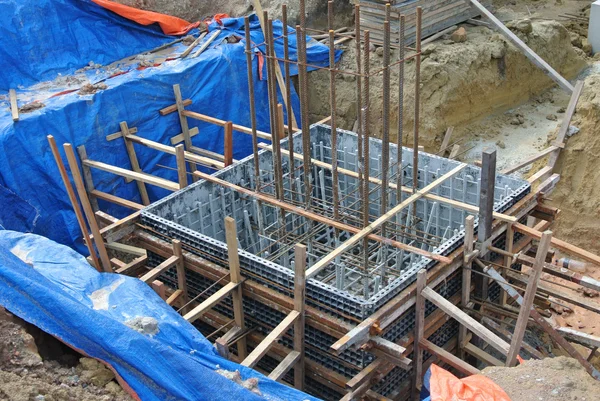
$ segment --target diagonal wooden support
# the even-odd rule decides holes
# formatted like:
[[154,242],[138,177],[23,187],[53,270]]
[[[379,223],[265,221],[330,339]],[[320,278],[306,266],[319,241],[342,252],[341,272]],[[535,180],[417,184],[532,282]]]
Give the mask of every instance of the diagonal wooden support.
[[[181,93],[180,84],[174,84],[173,88],[176,101],[176,105],[181,127],[184,140],[185,146],[189,151],[193,146],[189,128],[187,118],[183,113],[185,112],[185,108],[183,99]],[[190,171],[193,173],[197,170],[195,163],[189,162]],[[193,180],[196,181],[197,180],[194,176]]]
[[[121,133],[125,144],[127,153],[129,157],[131,166],[133,171],[137,173],[143,173],[138,160],[133,143],[128,139],[130,134],[130,130],[126,122],[124,121],[120,123]],[[144,182],[136,180],[136,184],[138,188],[143,205],[149,205],[150,202],[147,190]]]
[[268,376],[271,379],[277,381],[281,380],[289,370],[297,364],[301,357],[300,352],[296,351],[291,351],[279,364]]
[[292,311],[281,321],[250,354],[240,365],[253,368],[269,350],[287,331],[294,323],[300,315],[299,311]]
[[183,316],[187,321],[192,322],[196,320],[207,311],[211,309],[215,305],[221,301],[240,285],[242,283],[234,283],[230,282],[224,286],[192,310]]
[[171,256],[156,267],[152,269],[145,274],[139,279],[142,281],[148,283],[153,281],[157,278],[163,273],[170,268],[174,266],[180,259],[176,256]]
[[535,296],[545,260],[550,246],[552,235],[552,231],[545,231],[542,235],[537,251],[536,256],[535,263],[532,269],[526,289],[525,294],[514,332],[507,358],[506,366],[510,367],[515,365],[517,361],[517,357],[520,350],[526,327]]
[[430,288],[429,287],[425,287],[422,292],[423,297],[430,301],[460,323],[464,325],[475,334],[485,341],[500,352],[505,355],[508,353],[510,346],[507,342],[502,339],[450,302]]
[[436,356],[441,360],[446,363],[458,370],[467,375],[472,375],[481,373],[478,369],[465,362],[449,352],[425,339],[421,339],[419,342],[420,346]]
[[426,194],[434,189],[445,181],[452,178],[466,167],[466,164],[462,164],[440,177],[422,189],[417,191],[405,200],[380,217],[357,233],[333,251],[313,265],[307,272],[307,278],[312,278],[319,272],[344,252],[351,248],[378,228],[402,210],[422,197]]
[[[539,326],[560,346],[573,358],[577,360],[587,371],[593,377],[598,380],[600,380],[600,372],[592,365],[562,336],[553,328],[551,324],[547,321],[532,307],[530,310],[530,315]],[[483,271],[492,277],[501,287],[505,291],[521,306],[523,302],[523,297],[512,287],[505,280],[494,268],[488,266]]]

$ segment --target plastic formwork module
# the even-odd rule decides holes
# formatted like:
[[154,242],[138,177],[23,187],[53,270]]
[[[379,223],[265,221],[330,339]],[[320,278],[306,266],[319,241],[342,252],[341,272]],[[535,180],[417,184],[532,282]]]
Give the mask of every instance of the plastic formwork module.
[[[207,181],[199,181],[143,209],[141,213],[142,222],[154,232],[172,239],[179,239],[187,250],[222,266],[227,267],[227,252],[223,221],[226,216],[232,216],[236,221],[240,248],[239,252],[241,269],[249,278],[277,291],[290,295],[293,291],[293,268],[289,260],[293,250],[293,242],[277,244],[277,230],[270,237],[257,231],[257,227],[262,227],[264,233],[277,224],[278,210],[270,206],[260,205],[250,197]],[[396,277],[391,277],[365,299],[364,294],[338,287],[318,276],[307,281],[306,303],[348,321],[364,320],[414,281],[418,270],[435,266],[437,262],[421,256],[402,259]],[[437,254],[447,255],[462,245],[464,237],[463,223],[467,212],[447,205],[422,198],[415,203],[417,222],[415,226],[424,234],[422,241],[414,244]],[[432,193],[446,198],[478,206],[480,168],[468,165],[463,171],[436,188]],[[498,175],[496,181],[494,210],[505,211],[530,191],[530,186],[526,181],[510,176]],[[456,161],[420,152],[419,161],[418,187],[422,188],[460,164]],[[254,189],[254,162],[250,156],[214,174],[219,178],[236,185]],[[312,125],[310,156],[326,163],[331,163],[331,128],[325,125]],[[357,135],[351,132],[338,130],[338,166],[354,171],[357,167]],[[329,170],[313,168],[311,186],[313,199],[324,204],[331,201],[331,175]],[[289,159],[283,157],[284,186],[293,200],[302,201],[298,196],[306,187],[302,177],[301,160],[295,159],[296,178],[293,182],[289,176]],[[346,197],[347,203],[342,206],[359,211],[358,203],[347,201],[360,198],[357,178],[340,175],[340,197]],[[260,177],[264,192],[273,193],[272,151],[263,150],[259,153]],[[370,137],[370,175],[378,178],[381,168],[381,141]],[[402,181],[405,186],[412,186],[412,149],[402,148],[403,168]],[[370,214],[379,216],[381,189],[373,186],[370,197]],[[289,212],[284,227],[293,228],[301,219]],[[301,132],[294,136],[293,152],[300,153],[302,146]],[[397,166],[392,163],[390,174],[391,182],[398,182]],[[390,144],[390,161],[397,159],[397,146]],[[400,202],[394,192],[390,191],[390,207]],[[338,266],[333,264],[326,269],[326,275],[334,274]],[[440,239],[436,246],[427,243],[424,237]],[[386,245],[377,244],[382,249],[387,246],[387,256],[397,251]],[[282,149],[290,149],[287,140],[282,140]],[[265,243],[272,251],[267,254],[264,250]]]

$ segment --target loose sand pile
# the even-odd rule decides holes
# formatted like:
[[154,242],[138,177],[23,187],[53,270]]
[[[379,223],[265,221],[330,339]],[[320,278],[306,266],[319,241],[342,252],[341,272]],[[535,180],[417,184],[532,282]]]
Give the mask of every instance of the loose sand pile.
[[530,360],[516,367],[511,368],[501,367],[488,367],[483,370],[483,375],[488,377],[498,384],[509,396],[514,401],[590,401],[597,400],[600,394],[600,382],[594,380],[576,360],[564,357],[558,357],[539,360]]

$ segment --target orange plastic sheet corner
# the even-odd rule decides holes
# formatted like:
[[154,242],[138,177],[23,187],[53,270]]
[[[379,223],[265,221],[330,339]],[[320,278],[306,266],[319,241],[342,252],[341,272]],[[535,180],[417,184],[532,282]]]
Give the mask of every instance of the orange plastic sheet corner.
[[199,26],[200,22],[191,23],[183,19],[155,12],[142,10],[114,2],[110,0],[91,0],[95,3],[105,8],[110,10],[123,17],[131,20],[143,25],[150,25],[157,22],[165,34],[177,36],[186,34],[190,30]]
[[490,379],[481,375],[474,375],[461,379],[458,378],[446,370],[434,364],[431,365],[430,389],[431,401],[511,401],[507,394],[495,383]]

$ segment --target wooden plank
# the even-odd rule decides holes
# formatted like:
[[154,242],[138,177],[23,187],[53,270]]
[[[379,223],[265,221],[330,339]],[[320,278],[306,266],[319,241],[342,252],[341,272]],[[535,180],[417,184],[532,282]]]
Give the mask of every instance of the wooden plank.
[[529,165],[553,152],[559,148],[555,146],[549,146],[549,147],[538,153],[516,164],[501,171],[501,174],[510,174],[524,167]]
[[305,382],[305,304],[306,276],[305,276],[307,256],[307,247],[301,244],[296,244],[294,251],[295,256],[294,275],[294,310],[299,313],[298,317],[294,323],[294,351],[298,352],[300,357],[294,370],[294,384],[296,389],[304,390]]
[[[474,213],[478,213],[479,207],[433,194],[424,194],[425,198],[436,202],[440,202],[454,207]],[[500,213],[494,211],[493,215],[494,219],[509,222],[514,222],[518,220],[515,217]],[[311,158],[311,164],[325,169],[332,170],[332,165],[321,161],[320,160]],[[358,173],[351,170],[338,167],[337,171],[340,174],[347,175],[356,178],[360,177]],[[370,176],[369,181],[378,185],[382,185],[382,180],[375,177]],[[268,150],[273,151],[272,145],[261,143],[260,142],[259,147]],[[412,193],[413,189],[402,185],[401,190],[406,193]],[[294,159],[303,160],[303,154],[295,152],[294,155]],[[283,156],[290,157],[290,152],[284,149],[279,150]],[[392,189],[397,189],[397,184],[390,181],[388,185]]]
[[183,291],[178,289],[179,290],[174,291],[167,299],[166,302],[168,305],[172,305],[176,300],[183,295]]
[[378,228],[406,207],[419,199],[424,195],[434,189],[445,181],[451,178],[463,170],[467,164],[462,164],[440,177],[422,189],[417,191],[406,199],[357,233],[326,256],[322,258],[308,270],[306,274],[307,278],[312,278],[336,258],[344,252],[351,248]]
[[528,178],[527,181],[531,184],[535,183],[536,181],[550,173],[553,169],[549,166],[546,166],[542,168],[537,172]]
[[[595,264],[600,266],[600,256],[591,253],[573,245],[558,239],[552,236],[551,245],[554,247],[569,254],[574,255],[587,261]],[[520,223],[515,223],[513,226],[516,231],[534,238],[538,240],[542,238],[542,233],[532,228]]]
[[13,122],[19,121],[19,113],[17,101],[17,97],[16,90],[14,89],[9,89],[9,96],[11,113]]
[[117,269],[115,272],[119,274],[131,275],[136,274],[137,270],[141,270],[145,265],[148,259],[147,255],[143,255],[135,259],[127,264],[121,268]]
[[[159,110],[159,115],[164,116],[172,113],[178,111],[177,104],[173,104],[173,105],[168,106]],[[185,107],[190,105],[194,102],[190,99],[186,99],[182,101],[182,105]]]
[[416,292],[415,315],[414,340],[413,347],[413,352],[414,370],[412,380],[413,386],[413,390],[420,390],[423,382],[423,349],[421,346],[422,341],[427,339],[424,336],[425,314],[425,299],[423,292],[427,287],[427,272],[425,269],[421,269],[417,274]]
[[[132,169],[135,173],[143,173],[138,161],[134,146],[128,139],[129,135],[129,128],[126,122],[124,121],[120,123],[120,127]],[[136,184],[138,188],[142,202],[145,206],[150,204],[148,193],[144,182],[136,179]]]
[[[184,305],[189,302],[189,295],[187,285],[187,281],[183,256],[183,253],[181,241],[174,239],[172,241],[173,252],[174,256],[178,258],[176,263],[177,281],[177,286],[178,290],[182,292],[182,296]],[[182,313],[186,314],[188,309],[186,305],[186,307],[182,308]]]
[[294,310],[289,313],[265,338],[241,363],[242,366],[253,368],[269,350],[271,346],[281,338],[295,322],[300,314],[298,311]]
[[187,174],[184,145],[180,144],[175,146],[176,154],[176,160],[179,186],[181,189],[186,187],[188,185]]
[[433,303],[453,318],[465,326],[475,334],[502,353],[505,354],[509,351],[510,345],[502,339],[468,315],[459,308],[454,305],[427,286],[422,292],[423,296],[428,300]]
[[[176,106],[181,127],[184,138],[185,148],[190,149],[193,145],[191,139],[187,118],[184,114],[185,112],[185,108],[182,97],[180,86],[178,83],[173,86],[174,95],[176,100]],[[192,162],[189,163],[190,170],[192,173],[197,170],[196,165]],[[195,177],[193,180],[196,181]]]
[[101,229],[100,233],[104,238],[108,242],[113,242],[118,241],[125,236],[130,234],[134,230],[135,226],[134,225],[137,221],[140,215],[140,211],[137,211],[126,217]]
[[[485,325],[494,330],[500,333],[502,336],[510,341],[512,340],[512,333],[504,328],[499,324],[487,317],[483,317],[481,321]],[[522,340],[521,346],[523,349],[538,359],[542,359],[546,357],[545,355],[540,352],[532,346],[526,342]],[[506,292],[502,291],[504,294]]]
[[104,242],[101,235],[96,219],[87,195],[82,176],[79,171],[77,161],[71,144],[65,143],[63,146],[75,185],[77,191],[85,214],[87,218],[90,228],[95,239],[93,239],[99,254],[102,268],[106,272],[112,272],[112,266],[109,259]]
[[268,376],[270,380],[280,381],[295,364],[300,360],[300,352],[296,351],[291,351]]
[[179,185],[171,181],[161,178],[145,173],[139,173],[119,167],[110,165],[102,162],[94,161],[88,159],[88,160],[83,161],[83,164],[90,167],[124,177],[126,177],[137,180],[169,190],[176,191],[179,189]]
[[144,205],[122,198],[95,189],[91,191],[90,195],[102,200],[106,201],[134,210],[140,210],[144,208]]
[[420,339],[419,345],[428,351],[436,356],[445,363],[453,367],[461,372],[466,375],[473,375],[482,373],[478,369],[465,362],[449,352],[425,339]]
[[[588,372],[591,375],[598,380],[600,380],[600,373],[563,337],[532,307],[530,311],[530,315],[541,328],[561,347],[567,352],[569,356],[576,359]],[[523,297],[507,283],[505,279],[494,269],[490,267],[488,267],[483,271],[491,276],[520,306],[523,301]]]
[[216,38],[220,35],[221,31],[221,30],[216,29],[208,38],[206,38],[200,47],[192,56],[192,58],[195,58],[201,55]]
[[[584,82],[580,80],[576,84],[571,97],[567,108],[564,115],[561,125],[557,134],[556,143],[564,143],[570,126],[571,121],[576,109],[577,104],[583,90]],[[558,150],[551,155],[547,165],[552,168],[554,168],[560,154],[560,150]]]
[[[117,139],[123,137],[123,135],[121,131],[115,133],[107,135],[106,138],[107,141],[112,141]],[[133,135],[137,133],[138,131],[139,130],[135,127],[131,127],[130,129],[129,127],[129,134]]]
[[183,59],[184,58],[188,56],[191,52],[206,35],[208,31],[204,31],[206,32],[201,33],[184,51],[179,57]]
[[129,254],[136,256],[143,256],[147,254],[146,250],[145,249],[129,245],[116,242],[111,242],[106,244],[106,248]]
[[[465,220],[464,261],[462,272],[462,274],[461,307],[466,308],[470,301],[472,272],[471,271],[472,263],[468,260],[467,256],[473,252],[474,244],[474,216],[467,216]],[[464,353],[462,349],[462,345],[467,335],[467,328],[463,325],[459,325],[458,346],[459,356],[464,360]]]
[[[220,185],[224,187],[233,189],[237,192],[259,200],[274,206],[312,220],[335,227],[343,231],[347,231],[351,233],[357,233],[361,231],[360,229],[335,220],[329,219],[300,207],[295,206],[285,202],[280,201],[270,196],[263,193],[259,193],[228,182],[212,175],[196,171],[195,175],[207,181]],[[386,243],[388,245],[424,256],[442,263],[450,263],[452,259],[423,250],[419,248],[404,244],[401,242],[382,237],[374,234],[368,234],[367,238],[380,242]]]
[[470,342],[469,342],[463,347],[466,352],[474,357],[490,366],[503,366],[504,363]]
[[225,168],[233,163],[233,125],[231,121],[229,121],[225,124],[224,131],[224,160]]
[[163,282],[158,280],[156,280],[151,283],[151,287],[162,299],[166,301],[167,298],[166,293],[166,288]]
[[[242,284],[242,279],[239,259],[238,246],[238,240],[235,220],[229,216],[225,218],[225,227],[228,258],[228,262],[230,273],[230,281],[236,284]],[[243,308],[242,285],[232,292],[232,298],[234,313],[234,319],[236,326],[243,330],[246,328]],[[245,359],[247,355],[247,345],[246,338],[243,337],[237,342],[238,354],[241,360]]]
[[363,344],[370,339],[371,331],[376,323],[377,323],[375,319],[367,318],[342,337],[331,346],[332,351],[338,354],[345,351],[355,344]]
[[[84,183],[92,208],[95,212],[99,211],[99,206],[96,198],[90,194],[95,190],[91,169],[82,163],[82,175]],[[82,145],[76,148],[81,161],[87,160],[87,153],[84,145]]]
[[448,146],[451,137],[454,129],[453,125],[447,129],[442,142],[439,153],[442,157],[444,156]]
[[52,135],[48,135],[47,138],[60,175],[66,190],[78,223],[85,243],[91,258],[93,267],[100,271],[102,268],[99,262],[98,257],[92,243],[85,220],[78,203],[75,193],[68,176],[65,166],[61,157],[55,140]]
[[[177,151],[175,147],[166,145],[137,136],[130,136],[129,139],[134,142],[143,145],[152,149],[160,151],[168,154],[175,155]],[[195,164],[199,164],[214,168],[219,169],[224,167],[224,163],[219,161],[192,153],[189,151],[185,151],[184,155],[187,160]],[[200,149],[196,147],[192,147],[192,149]]]
[[563,89],[569,93],[575,92],[573,86],[563,77],[557,72],[545,61],[534,52],[517,36],[511,31],[497,18],[478,1],[476,0],[470,0],[471,4],[475,7],[496,26],[501,33],[520,50],[533,63],[541,69]]
[[[175,146],[176,145],[185,140],[183,133],[174,136],[170,138],[171,145]],[[194,127],[189,129],[190,138],[191,137],[193,137],[199,134],[199,129],[198,127]]]
[[[227,121],[212,117],[192,111],[184,110],[183,115],[187,117],[195,119],[224,127]],[[251,128],[236,124],[232,124],[233,130],[247,134],[252,134],[252,130]],[[266,140],[271,141],[271,134],[261,131],[257,131],[257,137]]]
[[218,303],[232,291],[240,285],[239,283],[234,283],[230,282],[224,286],[192,310],[183,316],[183,317],[191,323],[200,317],[204,313]]
[[167,259],[157,266],[142,276],[140,280],[147,283],[152,281],[159,277],[164,272],[172,267],[176,264],[178,260],[178,256],[172,256]]

